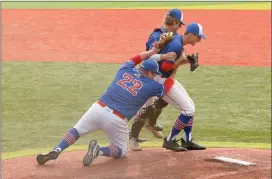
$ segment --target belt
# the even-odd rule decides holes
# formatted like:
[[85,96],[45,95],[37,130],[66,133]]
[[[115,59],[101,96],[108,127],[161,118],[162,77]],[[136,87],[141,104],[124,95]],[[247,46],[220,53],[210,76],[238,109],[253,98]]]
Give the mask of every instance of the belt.
[[[127,118],[118,112],[112,109],[112,113],[121,118],[121,119],[125,119]],[[99,101],[96,102],[102,107],[107,107],[107,105],[103,103],[103,102],[99,100]]]

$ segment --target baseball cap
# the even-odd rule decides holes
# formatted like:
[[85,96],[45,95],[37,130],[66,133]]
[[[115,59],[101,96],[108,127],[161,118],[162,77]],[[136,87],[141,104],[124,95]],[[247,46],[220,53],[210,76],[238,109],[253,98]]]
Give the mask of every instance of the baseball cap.
[[149,59],[146,60],[139,66],[145,69],[147,71],[151,71],[156,73],[160,75],[162,75],[159,71],[159,66],[157,62],[153,60]]
[[184,21],[183,20],[183,14],[181,10],[176,8],[174,9],[172,9],[168,11],[167,15],[168,15],[174,18],[179,20],[181,23],[181,24],[185,25]]
[[207,35],[206,37],[203,32],[203,27],[198,23],[194,23],[196,22],[189,24],[186,29],[186,32],[188,32],[198,35],[202,38],[207,39]]

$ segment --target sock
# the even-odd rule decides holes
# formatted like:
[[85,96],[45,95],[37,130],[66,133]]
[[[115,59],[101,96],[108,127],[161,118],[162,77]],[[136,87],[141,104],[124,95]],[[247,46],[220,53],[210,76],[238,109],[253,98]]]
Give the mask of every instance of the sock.
[[173,128],[172,129],[172,130],[168,136],[167,139],[167,141],[171,140],[175,140],[177,135],[178,135],[181,130],[185,128],[184,127],[188,124],[189,120],[193,117],[191,116],[186,116],[182,114],[181,114],[176,121]]
[[193,118],[191,118],[188,123],[184,128],[185,135],[184,140],[187,142],[192,140],[191,135],[192,128],[193,122]]
[[116,158],[120,158],[122,154],[122,149],[116,146],[112,145],[111,145],[107,147],[101,147],[99,151],[99,155],[104,156]]
[[79,139],[80,135],[77,130],[78,129],[73,128],[69,130],[58,145],[53,149],[55,150],[59,150],[57,151],[61,152],[67,148],[71,145],[73,144]]

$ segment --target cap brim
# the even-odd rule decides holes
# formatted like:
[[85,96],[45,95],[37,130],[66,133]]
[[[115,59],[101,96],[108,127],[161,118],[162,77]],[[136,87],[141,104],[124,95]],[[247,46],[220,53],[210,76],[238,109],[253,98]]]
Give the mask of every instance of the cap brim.
[[203,34],[198,36],[202,37],[201,38],[207,39],[208,37]]
[[183,25],[187,25],[182,21],[179,22]]

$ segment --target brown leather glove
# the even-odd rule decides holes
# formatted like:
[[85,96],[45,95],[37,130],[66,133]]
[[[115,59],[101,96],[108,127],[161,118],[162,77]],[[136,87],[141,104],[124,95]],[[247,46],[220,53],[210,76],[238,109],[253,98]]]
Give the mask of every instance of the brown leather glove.
[[198,53],[194,53],[191,55],[187,55],[187,58],[190,64],[191,64],[190,67],[190,71],[192,71],[192,72],[199,66],[198,59]]

